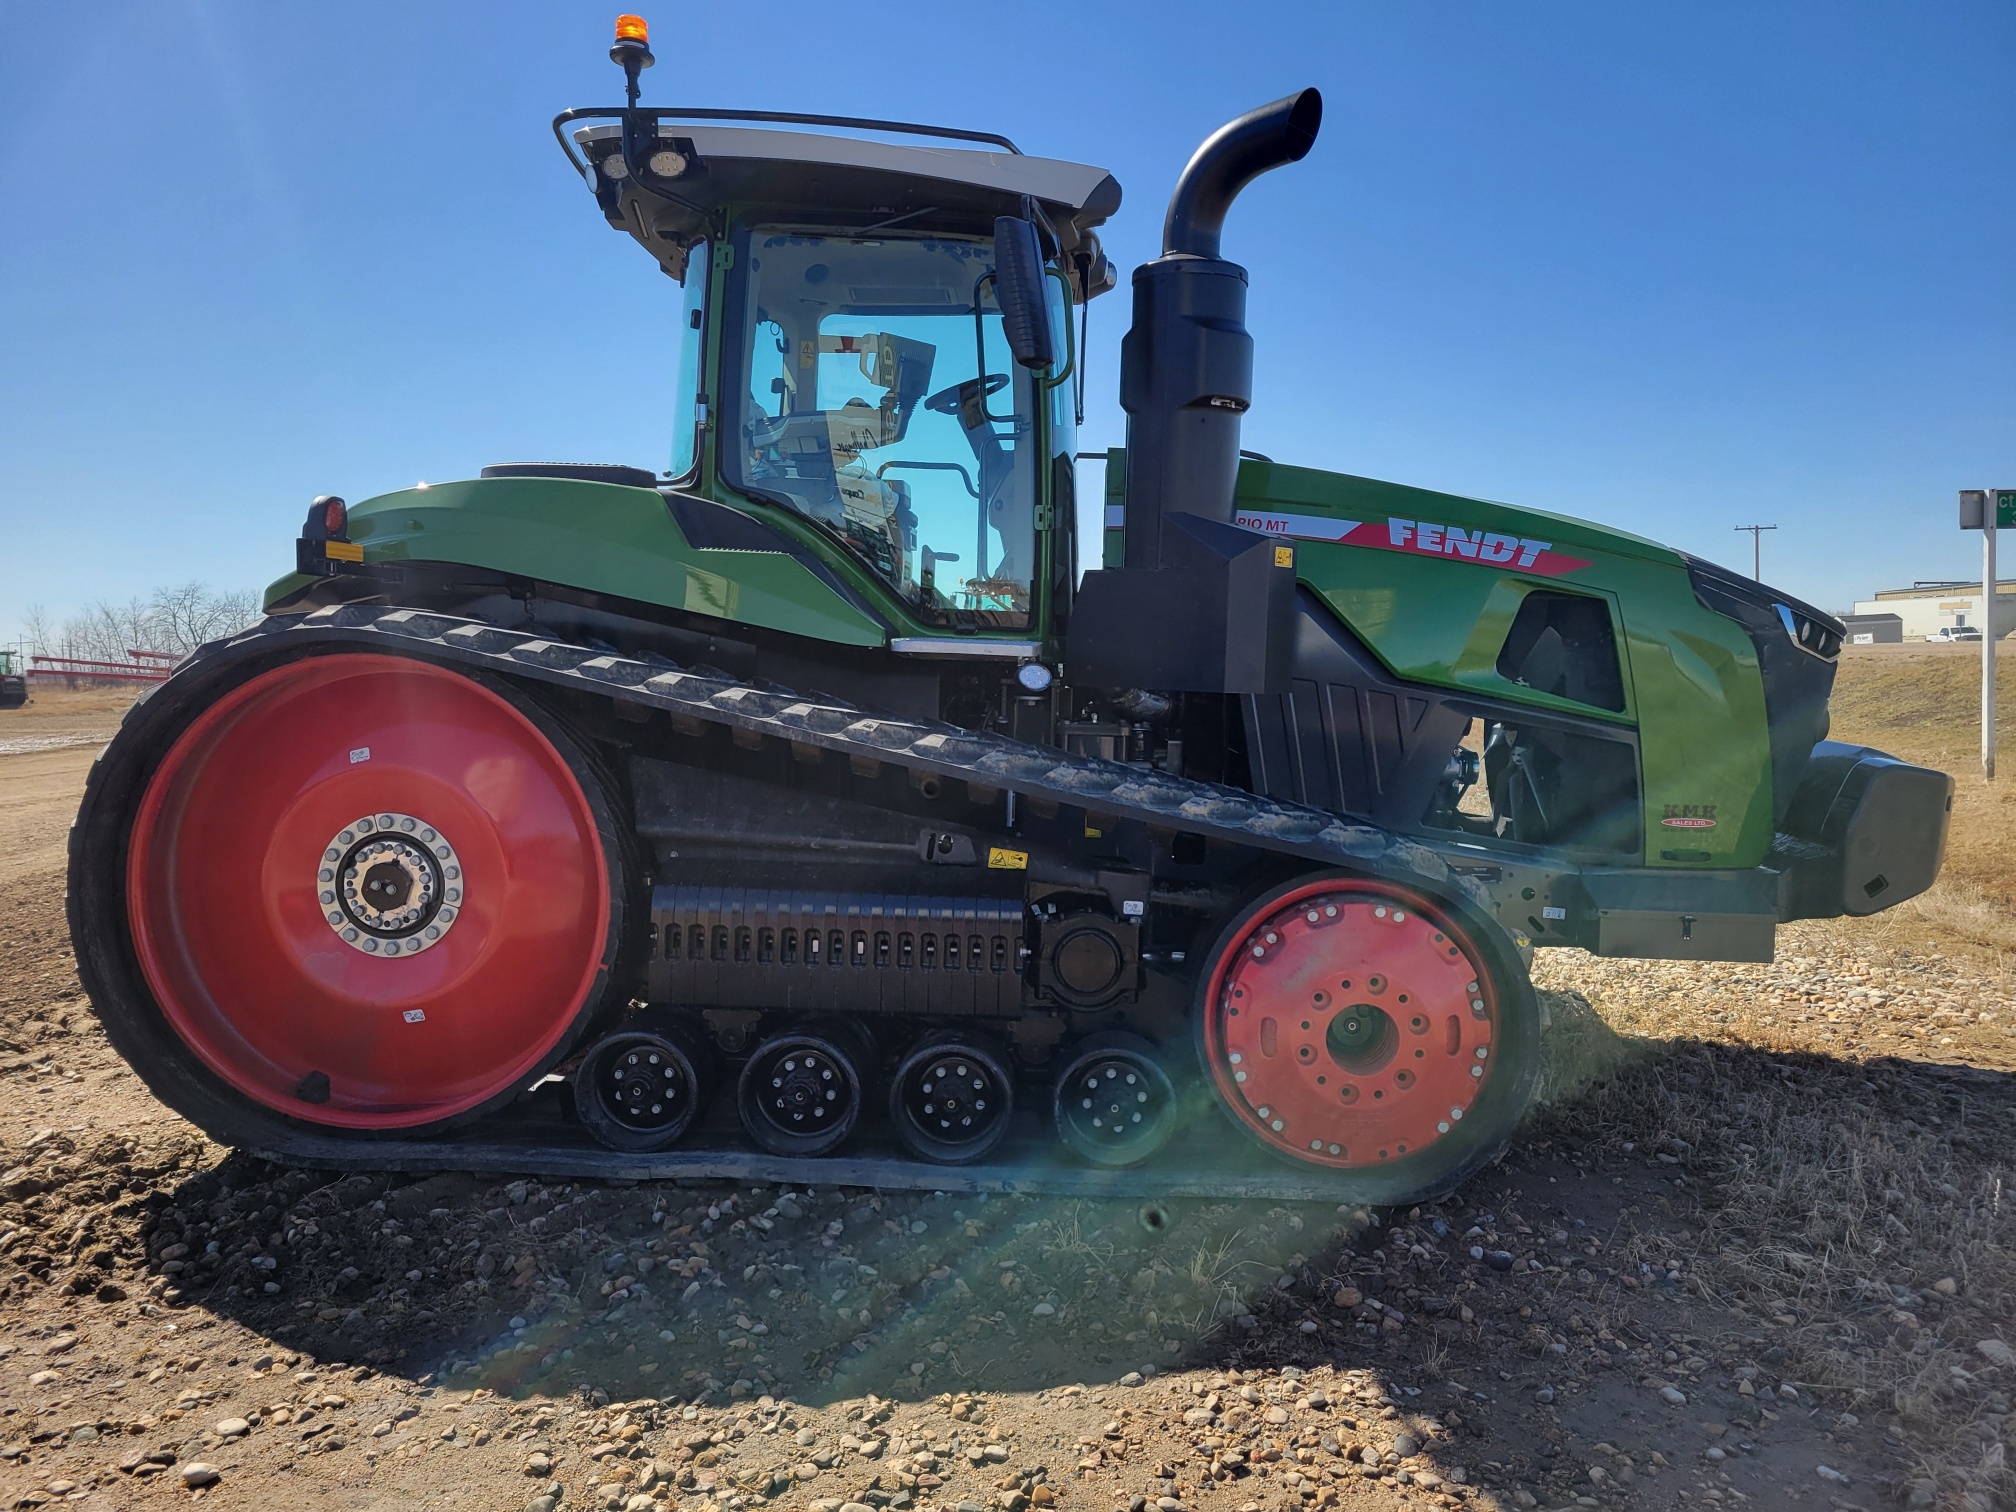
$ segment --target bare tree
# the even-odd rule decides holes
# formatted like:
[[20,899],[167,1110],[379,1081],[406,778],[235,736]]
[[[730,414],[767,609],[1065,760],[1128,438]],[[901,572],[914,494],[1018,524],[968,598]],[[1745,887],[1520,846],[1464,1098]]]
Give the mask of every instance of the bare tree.
[[31,608],[28,635],[40,653],[101,662],[128,662],[135,651],[159,652],[182,658],[206,642],[242,629],[259,618],[260,597],[250,590],[218,590],[193,582],[157,590],[146,599],[134,597],[119,605],[104,600],[65,620],[59,632],[52,629],[46,612]]
[[155,591],[150,601],[146,630],[147,640],[134,642],[137,648],[186,655],[204,643],[239,630],[259,618],[259,596],[248,591],[215,591],[200,583],[192,582]]
[[59,631],[46,606],[39,602],[28,606],[24,616],[22,641],[26,654],[43,654],[51,652],[57,641]]
[[102,600],[64,623],[59,654],[69,657],[106,662],[127,661],[129,649],[141,644],[138,636],[147,619],[147,604],[136,596],[121,605]]

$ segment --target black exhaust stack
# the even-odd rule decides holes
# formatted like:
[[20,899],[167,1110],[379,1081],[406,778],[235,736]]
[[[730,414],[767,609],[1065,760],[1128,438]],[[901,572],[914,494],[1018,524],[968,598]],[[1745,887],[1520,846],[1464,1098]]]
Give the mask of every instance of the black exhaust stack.
[[1122,348],[1121,398],[1128,415],[1125,494],[1126,540],[1123,569],[1086,573],[1072,614],[1066,660],[1072,682],[1087,686],[1235,693],[1278,692],[1286,677],[1294,613],[1293,551],[1277,541],[1233,524],[1241,416],[1251,404],[1252,342],[1244,326],[1247,270],[1219,257],[1221,229],[1234,198],[1257,175],[1306,156],[1321,124],[1321,95],[1307,89],[1229,122],[1200,146],[1180,178],[1166,214],[1163,254],[1134,272],[1134,320]]

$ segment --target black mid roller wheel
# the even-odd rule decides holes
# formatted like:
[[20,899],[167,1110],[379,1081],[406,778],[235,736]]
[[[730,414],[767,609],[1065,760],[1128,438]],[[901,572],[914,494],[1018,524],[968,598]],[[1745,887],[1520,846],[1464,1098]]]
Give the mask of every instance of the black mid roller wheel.
[[683,1026],[637,1027],[611,1033],[595,1044],[577,1067],[572,1082],[577,1114],[594,1138],[610,1148],[631,1153],[669,1149],[689,1130],[710,1091],[712,1057],[704,1037]]
[[1053,1092],[1053,1111],[1059,1136],[1072,1151],[1096,1165],[1123,1168],[1146,1160],[1164,1145],[1175,1128],[1176,1092],[1151,1043],[1132,1034],[1115,1031],[1090,1036],[1059,1072]]
[[865,1030],[845,1020],[820,1020],[784,1031],[760,1043],[745,1065],[738,1083],[738,1110],[746,1132],[762,1148],[776,1155],[809,1157],[827,1154],[847,1140],[861,1117],[866,1072],[873,1060],[873,1042]]
[[889,1109],[892,1127],[905,1147],[922,1159],[945,1164],[971,1164],[990,1154],[1007,1134],[1013,1105],[1012,1080],[1004,1058],[979,1039],[953,1031],[930,1035],[907,1054],[897,1067],[890,1086]]

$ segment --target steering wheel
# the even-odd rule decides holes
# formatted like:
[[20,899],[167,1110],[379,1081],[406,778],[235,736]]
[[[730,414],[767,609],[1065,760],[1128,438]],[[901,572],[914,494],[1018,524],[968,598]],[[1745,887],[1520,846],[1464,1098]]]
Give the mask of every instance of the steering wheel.
[[982,400],[1006,387],[1010,380],[1008,374],[989,374],[978,380],[968,380],[947,387],[927,397],[922,406],[928,411],[950,416],[958,413],[966,399],[968,391],[978,386],[978,393],[972,397]]

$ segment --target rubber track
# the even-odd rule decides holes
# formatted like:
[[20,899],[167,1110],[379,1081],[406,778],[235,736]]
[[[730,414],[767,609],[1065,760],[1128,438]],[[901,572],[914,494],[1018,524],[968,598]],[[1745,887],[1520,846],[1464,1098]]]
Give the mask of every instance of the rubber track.
[[272,652],[277,646],[339,645],[359,650],[423,652],[434,659],[653,708],[759,734],[964,781],[1318,862],[1362,870],[1403,869],[1441,887],[1478,893],[1428,846],[1306,806],[1284,803],[1245,791],[1036,746],[939,722],[886,718],[786,692],[688,672],[432,611],[342,604],[303,615],[272,617],[245,633],[202,647],[164,686],[245,657]]
[[[352,604],[278,617],[199,649],[147,698],[202,697],[202,683],[237,664],[320,647],[405,654],[574,691],[1000,790],[1373,875],[1408,873],[1440,891],[1484,901],[1481,889],[1428,846],[1318,810],[1226,787],[1026,744],[940,722],[887,718],[773,688],[761,688],[427,610]],[[298,1129],[279,1148],[254,1140],[241,1147],[273,1162],[351,1170],[468,1171],[614,1179],[792,1180],[934,1190],[1017,1191],[1082,1196],[1231,1196],[1289,1200],[1354,1200],[1348,1176],[1268,1161],[1231,1166],[1222,1129],[1187,1128],[1150,1162],[1121,1172],[1074,1164],[1033,1123],[983,1167],[955,1168],[915,1160],[871,1135],[839,1153],[814,1160],[784,1159],[701,1136],[670,1150],[636,1156],[608,1151],[551,1111],[551,1088],[467,1129],[430,1139],[343,1139]],[[1478,923],[1501,929],[1481,907]]]

